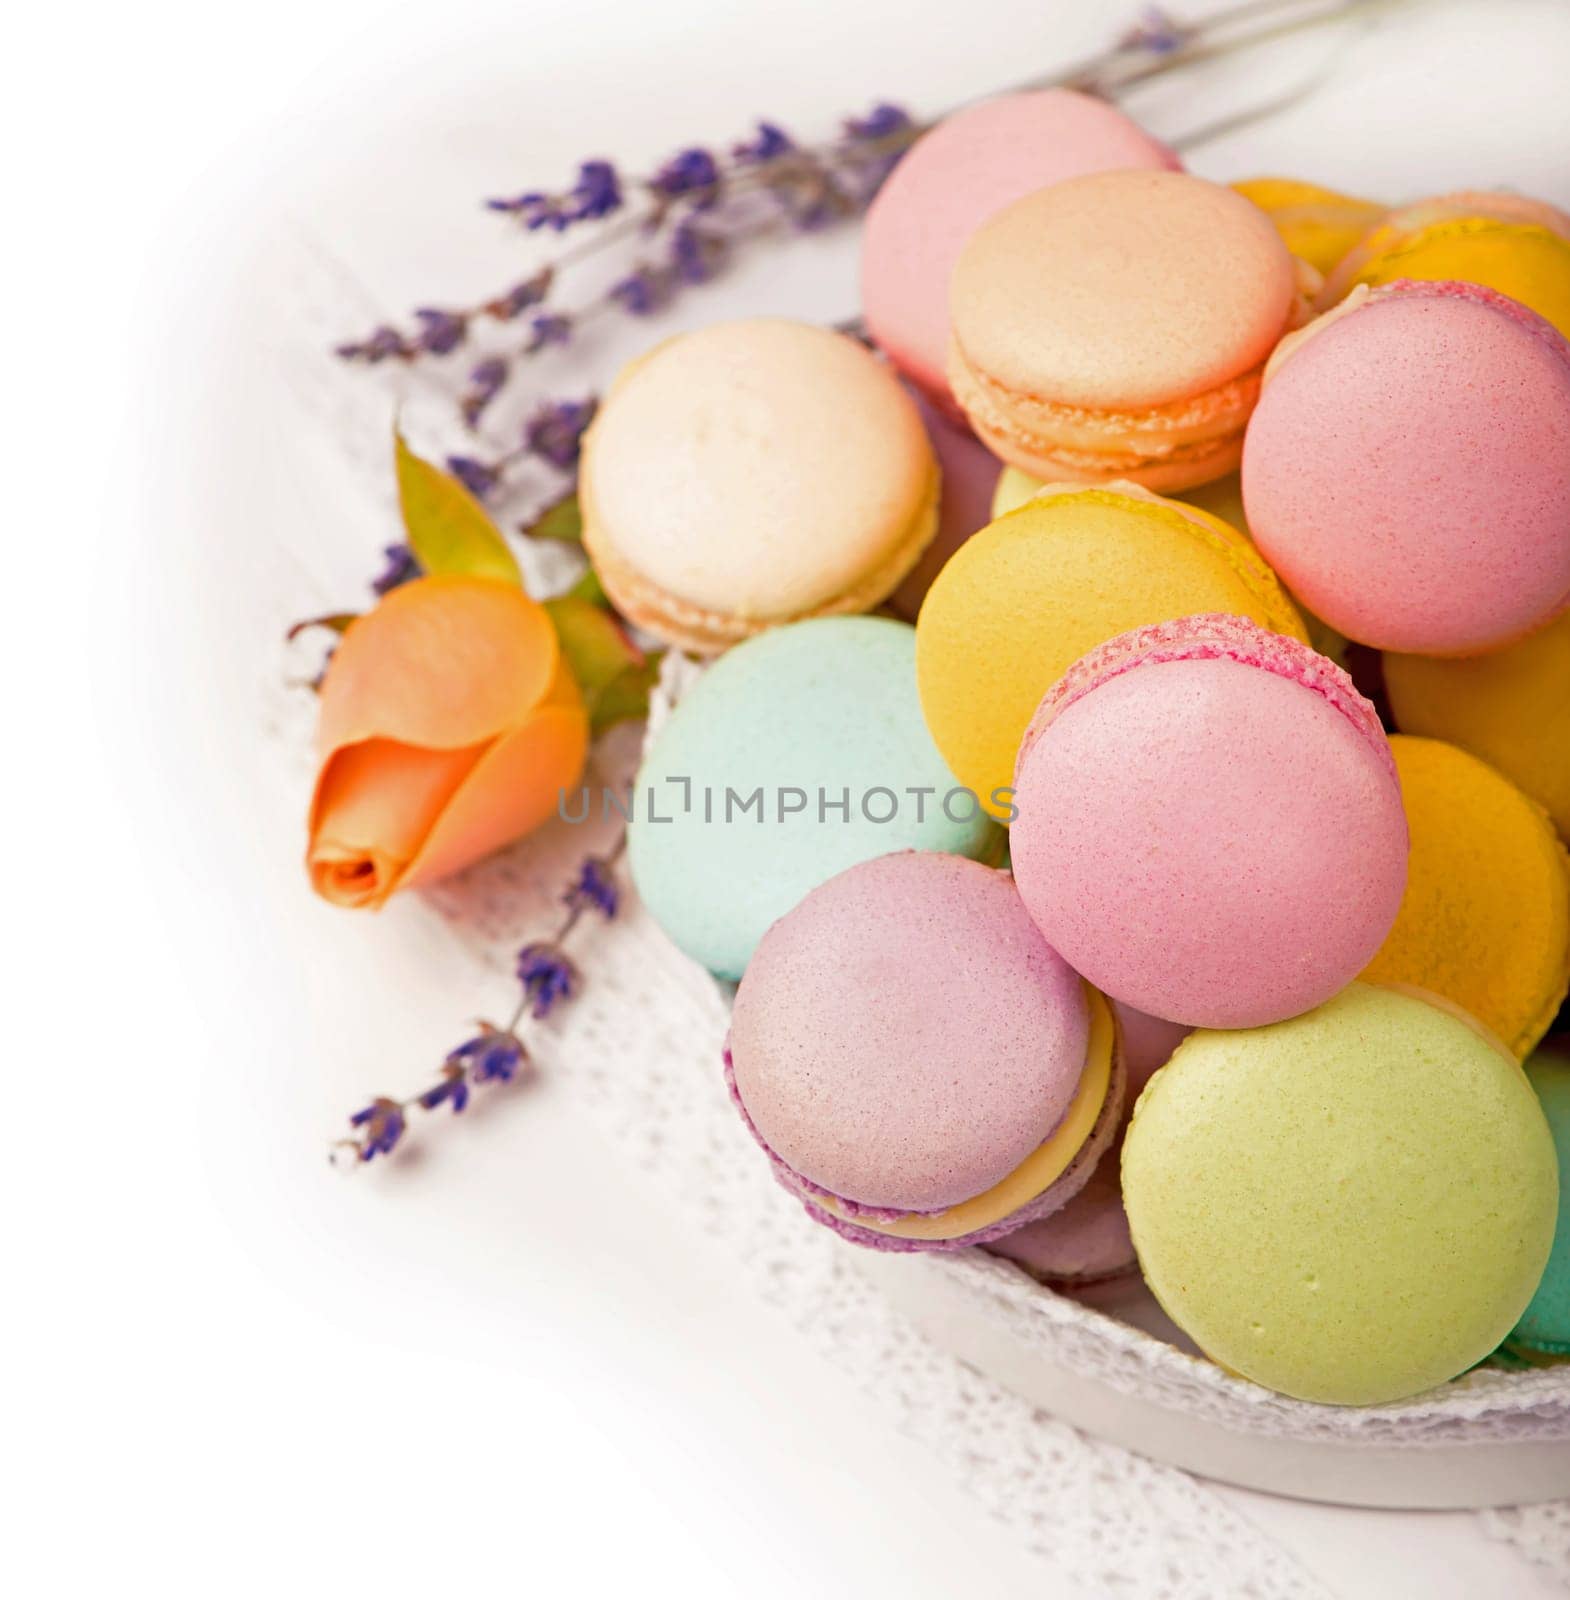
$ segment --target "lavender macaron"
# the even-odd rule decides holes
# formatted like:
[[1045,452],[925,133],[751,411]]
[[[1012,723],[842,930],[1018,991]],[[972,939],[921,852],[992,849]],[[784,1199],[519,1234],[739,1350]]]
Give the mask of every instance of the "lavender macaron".
[[1125,1076],[1111,1009],[1037,933],[1008,875],[960,857],[907,851],[853,866],[814,890],[763,936],[737,994],[725,1059],[731,1093],[783,1185],[799,1197],[814,1218],[856,1244],[892,1251],[947,1250],[994,1240],[1063,1206],[1084,1186],[1118,1128]]

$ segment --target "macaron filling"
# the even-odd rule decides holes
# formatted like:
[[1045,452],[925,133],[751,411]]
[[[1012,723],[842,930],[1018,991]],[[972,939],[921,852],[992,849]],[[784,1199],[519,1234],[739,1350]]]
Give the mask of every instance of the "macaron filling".
[[1075,1092],[1061,1118],[1025,1160],[985,1192],[934,1212],[865,1205],[850,1197],[832,1193],[798,1173],[764,1140],[739,1093],[729,1044],[724,1052],[727,1088],[748,1129],[768,1158],[781,1184],[799,1196],[819,1220],[847,1236],[888,1249],[956,1247],[984,1242],[1057,1209],[1085,1184],[1116,1129],[1122,1099],[1123,1068],[1112,1011],[1104,998],[1086,983],[1089,1029],[1085,1065]]
[[1258,397],[1264,370],[1264,362],[1203,393],[1136,411],[1106,410],[1068,404],[1014,391],[973,366],[956,339],[951,347],[949,378],[953,390],[981,438],[1006,458],[1043,477],[1058,476],[1102,481],[1114,476],[1143,477],[1154,487],[1165,487],[1169,478],[1195,482],[1230,471],[1240,457],[1244,427]]

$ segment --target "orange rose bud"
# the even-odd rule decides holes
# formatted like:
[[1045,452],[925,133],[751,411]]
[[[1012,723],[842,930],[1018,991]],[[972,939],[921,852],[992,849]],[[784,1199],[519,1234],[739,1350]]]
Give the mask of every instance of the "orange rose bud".
[[496,579],[449,575],[421,578],[393,590],[346,630],[321,685],[318,737],[320,765],[309,817],[308,869],[316,892],[345,907],[379,907],[394,891],[446,877],[530,831],[553,813],[559,792],[577,784],[588,747],[587,714],[547,613],[518,587]]

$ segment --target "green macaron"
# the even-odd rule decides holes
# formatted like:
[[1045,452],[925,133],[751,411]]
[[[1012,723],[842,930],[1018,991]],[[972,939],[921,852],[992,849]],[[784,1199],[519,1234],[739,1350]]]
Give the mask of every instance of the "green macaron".
[[1395,1400],[1444,1383],[1490,1354],[1522,1316],[1548,1262],[1558,1207],[1557,1159],[1547,1122],[1524,1073],[1496,1041],[1455,1007],[1422,993],[1355,983],[1310,1012],[1266,1027],[1192,1033],[1147,1087],[1136,1108],[1122,1154],[1125,1203],[1142,1272],[1167,1312],[1217,1364],[1283,1394],[1328,1404],[1365,1405]]
[[1570,1182],[1565,1182],[1562,1175],[1570,1169],[1570,1041],[1559,1039],[1544,1046],[1526,1063],[1526,1074],[1539,1099],[1555,1142],[1562,1179],[1554,1244],[1539,1285],[1511,1337],[1511,1344],[1543,1355],[1570,1356]]

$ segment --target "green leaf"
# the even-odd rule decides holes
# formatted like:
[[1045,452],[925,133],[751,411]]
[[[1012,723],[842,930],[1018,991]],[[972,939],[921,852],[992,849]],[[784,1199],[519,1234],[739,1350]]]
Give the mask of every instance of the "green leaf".
[[301,620],[290,627],[285,637],[290,643],[306,630],[317,627],[325,628],[341,635],[359,615],[355,613],[333,613]]
[[395,458],[400,502],[410,547],[426,573],[466,575],[493,578],[521,585],[522,579],[517,562],[484,508],[456,478],[411,452],[399,430],[395,430]]
[[591,731],[597,734],[622,721],[647,718],[651,693],[657,680],[664,650],[646,653],[642,664],[628,667],[601,690],[591,711]]
[[581,599],[600,607],[608,607],[609,601],[597,575],[593,568],[588,568],[571,588],[565,591],[565,597]]
[[581,691],[589,714],[591,734],[598,734],[615,723],[646,715],[650,690],[657,675],[659,656],[641,651],[607,609],[571,593],[543,602],[554,623],[564,656]]
[[578,544],[582,539],[582,519],[580,502],[576,491],[571,491],[545,508],[533,523],[525,525],[521,531],[529,537]]

